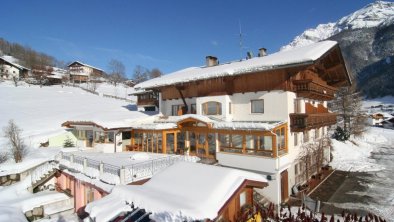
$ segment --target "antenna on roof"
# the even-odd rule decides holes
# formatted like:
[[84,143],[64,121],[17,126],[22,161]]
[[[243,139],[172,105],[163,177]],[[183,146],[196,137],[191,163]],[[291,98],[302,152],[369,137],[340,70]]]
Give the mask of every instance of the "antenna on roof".
[[239,19],[239,38],[240,54],[240,60],[242,60],[242,55],[243,55],[242,51],[243,47],[243,41],[242,36],[241,23]]

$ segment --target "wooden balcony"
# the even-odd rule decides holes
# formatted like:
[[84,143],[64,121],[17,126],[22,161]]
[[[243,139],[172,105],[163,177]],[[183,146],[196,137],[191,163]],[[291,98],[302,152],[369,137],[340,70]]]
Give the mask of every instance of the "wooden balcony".
[[154,98],[142,99],[138,98],[137,105],[140,106],[157,106],[158,108],[158,100]]
[[316,82],[311,79],[308,79],[304,80],[294,80],[293,83],[294,89],[297,94],[298,97],[301,97],[314,99],[321,100],[325,100],[325,101],[334,99],[334,95],[336,91],[336,88],[320,83]]
[[301,113],[299,114],[294,113],[290,114],[290,123],[291,131],[294,132],[302,132],[306,130],[314,129],[335,124],[336,124],[336,114],[334,113],[327,113],[309,114]]

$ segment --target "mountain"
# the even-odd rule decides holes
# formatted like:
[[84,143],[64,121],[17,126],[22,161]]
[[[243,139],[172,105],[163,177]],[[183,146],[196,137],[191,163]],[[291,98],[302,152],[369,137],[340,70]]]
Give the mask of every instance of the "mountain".
[[376,1],[351,14],[340,19],[336,23],[319,24],[316,28],[306,30],[287,45],[282,47],[281,50],[286,50],[306,45],[323,40],[328,39],[337,41],[339,44],[351,75],[357,80],[359,89],[363,92],[366,97],[380,97],[388,95],[394,95],[393,78],[394,72],[393,61],[394,51],[394,2]]

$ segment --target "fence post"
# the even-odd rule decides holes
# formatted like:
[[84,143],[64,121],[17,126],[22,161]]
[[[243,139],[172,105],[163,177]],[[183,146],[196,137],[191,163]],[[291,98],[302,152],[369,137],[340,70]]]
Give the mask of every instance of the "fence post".
[[74,163],[74,155],[73,153],[70,157],[70,163]]
[[101,161],[99,165],[99,173],[100,177],[103,175],[104,171],[104,165],[102,161]]
[[87,169],[87,158],[84,158],[83,163],[83,172],[86,173]]
[[122,167],[119,171],[120,175],[119,174],[120,180],[120,184],[124,185],[125,183],[125,169],[123,165]]

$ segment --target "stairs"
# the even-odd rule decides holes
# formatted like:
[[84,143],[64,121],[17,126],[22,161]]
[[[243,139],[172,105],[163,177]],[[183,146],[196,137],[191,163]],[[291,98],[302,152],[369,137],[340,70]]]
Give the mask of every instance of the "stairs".
[[270,203],[272,202],[270,201],[265,197],[261,194],[261,189],[254,189],[253,192],[253,197],[255,201],[255,203],[259,204],[259,206],[266,209],[268,208]]
[[33,170],[30,172],[31,180],[31,186],[29,189],[31,192],[39,186],[46,183],[48,181],[54,176],[57,171],[57,165],[55,162],[51,161],[47,162],[45,162],[45,163],[37,167]]

